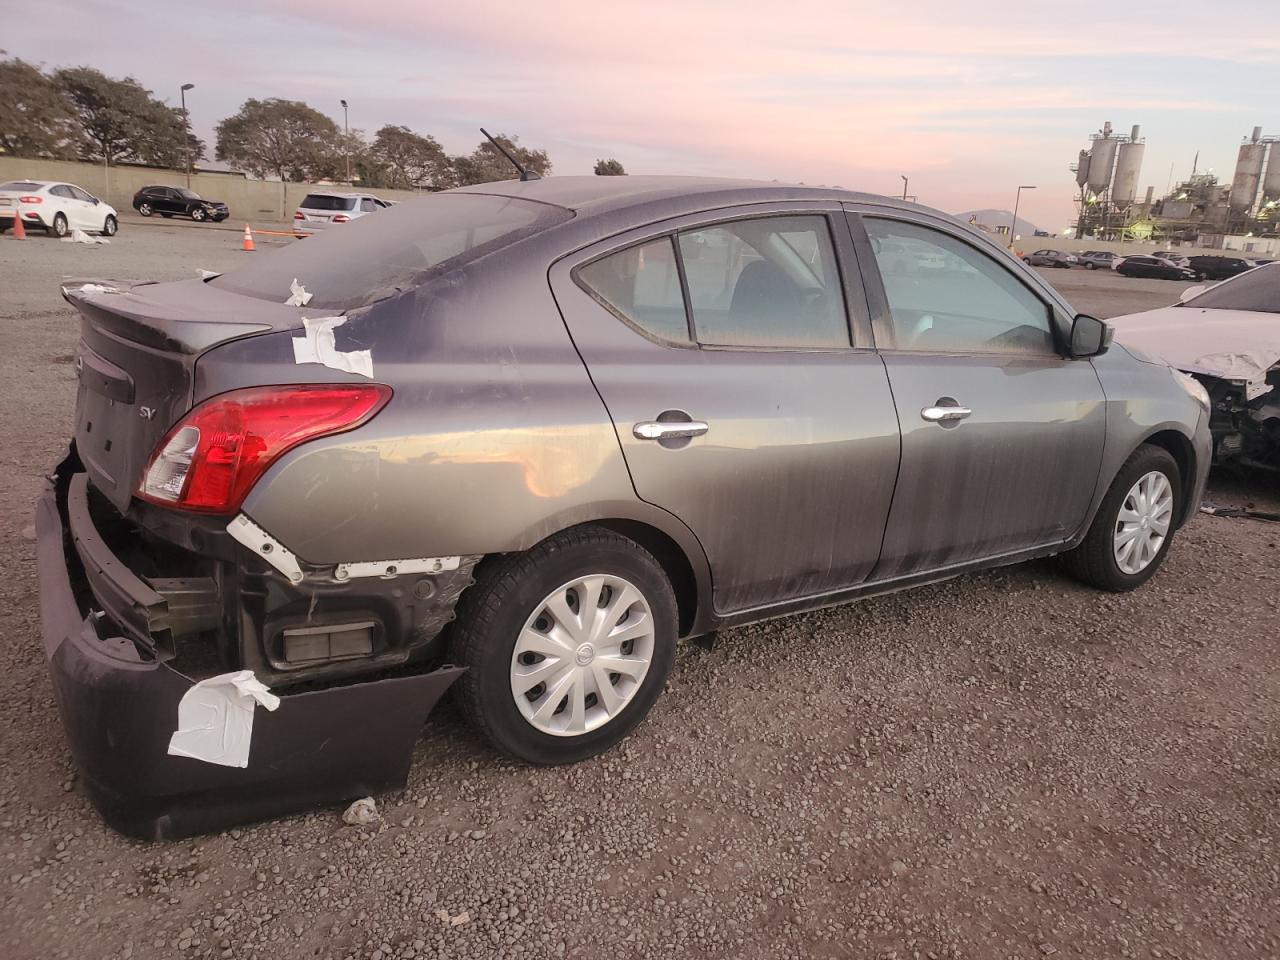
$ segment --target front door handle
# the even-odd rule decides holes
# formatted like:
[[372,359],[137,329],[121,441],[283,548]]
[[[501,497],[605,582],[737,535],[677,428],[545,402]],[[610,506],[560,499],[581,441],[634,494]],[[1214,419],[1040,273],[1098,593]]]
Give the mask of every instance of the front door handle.
[[920,414],[922,419],[931,422],[952,423],[968,418],[972,413],[971,409],[957,405],[939,405],[923,408]]
[[656,440],[690,438],[703,435],[708,431],[709,427],[708,423],[696,420],[666,422],[656,421],[648,421],[636,423],[633,428],[633,434],[637,439]]

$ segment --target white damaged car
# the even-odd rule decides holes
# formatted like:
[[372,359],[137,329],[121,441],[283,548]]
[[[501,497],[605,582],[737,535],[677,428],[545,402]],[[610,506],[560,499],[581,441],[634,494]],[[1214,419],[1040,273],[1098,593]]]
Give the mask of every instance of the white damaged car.
[[1215,463],[1233,462],[1280,471],[1280,262],[1255,268],[1211,287],[1192,287],[1184,291],[1180,303],[1164,308],[1110,319],[1118,341],[1125,347],[1158,357],[1201,382],[1210,395]]

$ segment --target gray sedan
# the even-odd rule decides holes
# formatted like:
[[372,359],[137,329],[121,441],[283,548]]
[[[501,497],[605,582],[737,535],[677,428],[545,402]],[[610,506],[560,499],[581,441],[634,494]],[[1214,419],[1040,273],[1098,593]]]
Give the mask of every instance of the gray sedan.
[[1076,255],[1052,249],[1042,249],[1023,256],[1023,261],[1030,265],[1063,268],[1070,268],[1078,262]]
[[1058,554],[1071,574],[1102,590],[1132,590],[1154,575],[1201,497],[1209,462],[1208,397],[1196,381],[1112,343],[1105,323],[1077,313],[1037,275],[975,230],[919,205],[828,189],[722,180],[586,177],[485,185],[424,197],[264,256],[209,282],[69,284],[64,293],[82,316],[75,440],[37,508],[43,632],[64,725],[86,787],[111,824],[138,836],[175,836],[403,785],[417,735],[434,702],[453,685],[464,713],[500,752],[533,764],[576,762],[611,748],[639,725],[663,689],[679,640],[713,637],[718,629],[950,578],[970,571]]

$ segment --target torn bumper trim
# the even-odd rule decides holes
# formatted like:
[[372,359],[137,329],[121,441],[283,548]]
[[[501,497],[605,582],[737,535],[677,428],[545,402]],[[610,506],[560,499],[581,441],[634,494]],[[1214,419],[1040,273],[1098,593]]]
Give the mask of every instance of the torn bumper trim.
[[37,546],[42,634],[56,698],[70,748],[89,796],[108,824],[126,835],[144,839],[172,839],[330,803],[334,804],[405,785],[415,743],[430,710],[462,671],[448,666],[433,672],[282,695],[280,707],[255,718],[247,768],[218,766],[166,753],[178,721],[178,703],[193,684],[164,663],[141,659],[133,642],[112,634],[113,621],[98,612],[80,609],[76,595],[88,596],[83,572],[72,562],[65,499],[70,479],[65,473],[48,482],[37,504]]

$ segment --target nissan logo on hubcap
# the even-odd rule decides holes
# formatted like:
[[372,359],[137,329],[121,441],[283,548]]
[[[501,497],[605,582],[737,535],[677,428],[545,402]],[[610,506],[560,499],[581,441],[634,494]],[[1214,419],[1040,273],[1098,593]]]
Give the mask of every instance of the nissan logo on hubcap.
[[577,664],[584,667],[590,664],[594,658],[594,647],[589,643],[585,643],[576,649],[575,657]]

